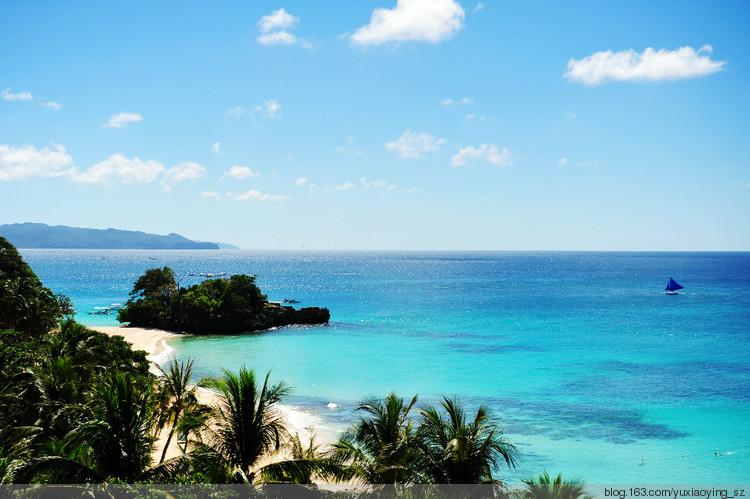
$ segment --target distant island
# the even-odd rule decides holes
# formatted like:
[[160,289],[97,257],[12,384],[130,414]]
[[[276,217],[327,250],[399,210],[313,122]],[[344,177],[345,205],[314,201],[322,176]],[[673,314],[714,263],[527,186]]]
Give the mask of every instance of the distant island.
[[160,235],[150,234],[139,231],[131,231],[112,229],[94,229],[63,226],[51,226],[40,223],[19,223],[13,224],[0,225],[0,236],[4,237],[17,248],[40,248],[47,249],[51,248],[68,249],[204,249],[208,250],[227,249],[240,249],[234,246],[221,243],[203,242],[190,240],[178,234]]
[[228,278],[211,279],[185,288],[179,286],[170,267],[149,269],[135,282],[128,301],[118,313],[118,320],[134,327],[145,327],[197,334],[232,334],[259,331],[277,327],[307,324],[312,325],[329,323],[330,315],[328,308],[309,307],[297,310],[292,307],[270,302],[257,286],[253,276],[243,275],[234,275]]

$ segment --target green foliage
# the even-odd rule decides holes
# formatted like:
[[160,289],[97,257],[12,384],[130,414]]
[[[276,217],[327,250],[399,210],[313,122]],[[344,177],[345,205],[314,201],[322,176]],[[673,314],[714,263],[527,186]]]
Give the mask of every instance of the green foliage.
[[505,439],[496,421],[492,418],[489,408],[483,405],[479,407],[475,416],[471,419],[467,419],[465,411],[457,399],[444,397],[440,404],[442,412],[432,406],[421,409],[420,436],[419,442],[426,459],[426,473],[430,482],[448,484],[475,484],[496,482],[492,475],[492,469],[499,467],[502,462],[510,468],[514,467],[518,452],[516,448]]
[[270,371],[266,376],[261,387],[257,383],[254,371],[242,367],[237,375],[224,370],[222,378],[213,381],[213,386],[220,394],[220,401],[217,407],[214,422],[215,430],[211,431],[211,442],[215,448],[237,472],[238,477],[242,477],[242,481],[253,482],[253,466],[268,452],[278,450],[287,433],[284,423],[276,408],[276,404],[289,393],[289,387],[283,382],[268,386]]
[[585,483],[581,480],[564,480],[560,473],[555,479],[551,479],[546,471],[536,477],[522,481],[527,485],[527,490],[523,491],[522,496],[525,499],[589,499],[593,497],[587,493]]
[[25,263],[16,249],[4,238],[0,236],[0,329],[10,329],[24,333],[24,337],[38,336],[47,332],[55,326],[58,318],[62,316],[59,303],[50,290],[44,286],[29,266]]
[[340,464],[341,470],[337,478],[346,482],[353,479],[372,484],[417,483],[423,481],[421,474],[423,458],[417,444],[417,429],[408,415],[418,399],[416,395],[407,405],[403,399],[392,393],[385,398],[372,398],[364,400],[357,409],[367,414],[363,417],[334,444],[334,450],[331,456],[332,460]]
[[297,323],[311,324],[328,322],[330,315],[326,309],[308,308],[297,311],[290,307],[282,307],[269,304],[266,297],[256,285],[254,276],[235,275],[228,279],[211,279],[187,288],[178,288],[171,269],[165,267],[161,269],[150,269],[136,281],[130,299],[119,313],[118,320],[129,323],[133,326],[152,327],[202,334],[223,334],[253,331]]

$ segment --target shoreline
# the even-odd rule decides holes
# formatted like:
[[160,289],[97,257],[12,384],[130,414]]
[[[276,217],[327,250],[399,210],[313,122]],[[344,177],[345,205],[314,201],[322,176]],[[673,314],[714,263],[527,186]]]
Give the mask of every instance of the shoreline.
[[[180,334],[158,329],[135,327],[109,326],[86,326],[90,329],[112,336],[121,336],[132,345],[132,349],[145,351],[151,364],[150,371],[157,376],[161,374],[156,366],[165,363],[171,357],[175,350],[167,343],[171,339],[182,335]],[[279,403],[279,411],[290,434],[299,434],[303,442],[310,438],[307,429],[310,417],[306,412],[293,409],[289,406]],[[203,404],[213,406],[218,403],[218,395],[210,389],[198,388],[197,393],[198,400]],[[168,432],[163,430],[154,443],[154,450],[152,454],[153,462],[158,462],[161,456]],[[173,438],[166,455],[166,459],[178,456],[180,452],[176,439]],[[325,438],[319,433],[317,437],[320,443],[325,446],[333,443],[336,439]]]

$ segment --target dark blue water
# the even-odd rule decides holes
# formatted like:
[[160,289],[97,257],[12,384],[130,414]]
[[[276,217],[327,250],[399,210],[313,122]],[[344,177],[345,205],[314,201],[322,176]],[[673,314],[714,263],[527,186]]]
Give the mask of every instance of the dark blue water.
[[[313,423],[329,438],[354,419],[356,402],[366,395],[385,395],[391,390],[432,403],[443,394],[459,394],[468,406],[487,403],[500,419],[509,438],[525,453],[517,470],[500,474],[513,480],[546,471],[585,478],[591,483],[735,483],[747,481],[750,467],[750,253],[437,252],[326,252],[25,250],[21,252],[47,286],[72,298],[83,322],[93,325],[117,325],[112,316],[87,315],[96,307],[125,301],[135,279],[147,268],[169,265],[185,285],[200,281],[187,273],[218,272],[258,274],[257,283],[271,300],[298,299],[301,306],[327,306],[331,311],[330,326],[287,328],[262,334],[222,337],[183,337],[171,342],[179,357],[193,355],[201,375],[217,375],[221,368],[234,369],[243,364],[294,384],[293,417]],[[670,276],[686,287],[678,296],[662,293]],[[331,400],[342,407],[332,410],[325,406]]]

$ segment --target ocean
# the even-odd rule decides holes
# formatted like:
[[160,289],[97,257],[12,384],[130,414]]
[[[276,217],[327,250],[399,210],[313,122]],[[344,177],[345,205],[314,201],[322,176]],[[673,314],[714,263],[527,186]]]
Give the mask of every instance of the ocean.
[[[271,370],[271,381],[285,380],[295,388],[284,409],[298,425],[312,424],[324,438],[332,438],[357,419],[356,404],[366,396],[384,396],[393,391],[406,398],[418,394],[420,403],[435,403],[444,395],[457,395],[469,409],[488,404],[508,437],[522,453],[516,470],[497,469],[497,477],[514,482],[543,472],[581,478],[592,484],[706,484],[747,483],[750,468],[750,253],[566,252],[432,252],[27,250],[20,252],[46,286],[73,299],[79,321],[88,325],[118,325],[113,315],[89,315],[94,308],[125,302],[134,282],[147,268],[171,266],[182,286],[201,281],[190,273],[257,274],[257,283],[270,300],[299,299],[299,306],[327,306],[332,313],[330,325],[285,328],[254,334],[226,336],[180,336],[169,343],[179,360],[192,355],[199,376],[219,376],[222,369],[235,370],[244,365],[261,373]],[[685,287],[678,295],[667,295],[663,291],[670,276]]]

